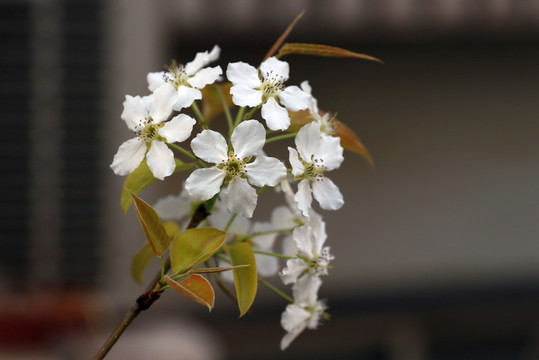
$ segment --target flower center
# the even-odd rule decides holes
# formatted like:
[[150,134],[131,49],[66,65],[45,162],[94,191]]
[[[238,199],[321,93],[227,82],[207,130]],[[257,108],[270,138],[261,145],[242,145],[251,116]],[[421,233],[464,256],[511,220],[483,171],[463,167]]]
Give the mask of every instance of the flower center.
[[284,82],[282,77],[273,73],[271,70],[270,72],[266,73],[260,89],[263,93],[263,103],[270,98],[278,96],[284,89]]
[[228,159],[222,161],[222,163],[217,167],[225,171],[226,175],[226,181],[229,182],[235,177],[245,178],[245,172],[248,172],[245,168],[246,163],[245,159],[241,159],[236,156],[233,151],[230,151]]
[[324,172],[327,168],[323,164],[323,159],[312,159],[312,162],[309,163],[304,161],[303,162],[305,169],[303,176],[300,178],[304,178],[310,180],[315,180],[320,181],[323,177]]
[[141,140],[147,142],[145,143],[150,143],[155,140],[160,140],[162,139],[158,132],[164,125],[163,123],[159,124],[155,124],[149,115],[145,120],[141,120],[137,126],[135,133]]
[[176,90],[182,85],[188,85],[187,81],[188,77],[185,71],[185,67],[181,64],[177,64],[173,62],[168,71],[163,74],[163,80],[170,83],[174,86]]
[[328,264],[334,259],[333,255],[329,253],[329,247],[324,247],[321,253],[318,257],[313,260],[312,268],[314,272],[315,275],[319,276],[323,276],[328,275],[328,269],[332,267]]

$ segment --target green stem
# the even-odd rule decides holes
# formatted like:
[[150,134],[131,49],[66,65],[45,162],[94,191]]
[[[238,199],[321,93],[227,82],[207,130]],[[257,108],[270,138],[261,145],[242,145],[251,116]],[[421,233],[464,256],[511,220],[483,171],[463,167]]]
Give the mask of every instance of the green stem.
[[280,296],[286,300],[291,303],[294,303],[294,299],[289,296],[277,288],[266,281],[262,279],[258,279],[259,283],[267,288],[276,294]]
[[227,232],[229,228],[230,227],[237,216],[237,214],[233,214],[230,218],[225,227],[223,231]]
[[208,129],[205,119],[200,110],[196,102],[193,102],[191,106],[199,122],[199,123],[203,129]]
[[297,257],[287,256],[282,254],[270,252],[268,252],[257,250],[253,250],[254,253],[264,255],[271,256],[284,259],[294,259]]
[[297,132],[291,132],[293,133],[289,133],[272,137],[273,138],[266,139],[266,144],[272,142],[277,141],[294,137],[297,135]]
[[161,273],[160,282],[162,282],[164,281],[165,271],[165,262],[163,256],[163,255],[160,256],[161,266]]
[[259,106],[254,107],[248,114],[243,117],[243,119],[252,119],[252,117],[257,110],[261,107],[261,105],[257,105]]
[[263,235],[275,233],[288,232],[288,233],[293,231],[296,227],[291,227],[293,228],[275,229],[265,231],[257,232],[250,234],[250,238]]
[[167,143],[168,146],[180,152],[193,160],[201,167],[207,167],[206,164],[205,164],[193,154],[179,146],[175,144],[171,143]]
[[243,120],[243,116],[246,109],[246,107],[241,107],[238,111],[233,128],[234,128]]
[[217,91],[222,103],[229,130],[229,138],[233,130],[233,121],[232,116],[230,112],[229,107],[223,92],[221,86],[217,85],[216,86]]

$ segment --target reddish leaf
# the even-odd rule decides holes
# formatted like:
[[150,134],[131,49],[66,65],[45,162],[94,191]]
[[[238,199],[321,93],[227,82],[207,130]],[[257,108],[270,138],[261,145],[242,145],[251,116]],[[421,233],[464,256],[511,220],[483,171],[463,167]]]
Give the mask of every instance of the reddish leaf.
[[192,274],[179,283],[174,280],[167,275],[165,277],[167,284],[172,288],[181,294],[207,307],[211,311],[214,306],[215,295],[211,284],[202,275]]
[[286,43],[279,49],[278,57],[281,57],[285,55],[292,54],[309,55],[331,57],[344,57],[361,59],[383,63],[380,59],[364,54],[354,52],[344,49],[327,45],[303,43]]
[[223,94],[226,103],[229,108],[233,106],[232,97],[230,93],[230,88],[232,87],[232,83],[226,82],[227,83],[214,84],[208,85],[201,90],[203,98],[202,99],[202,113],[207,123],[208,123],[223,112],[224,110],[223,102],[219,93],[219,89],[216,87],[219,87]]
[[306,10],[302,10],[300,13],[287,28],[270,49],[266,55],[263,60],[264,61],[273,55],[281,45],[286,39],[296,24],[303,16]]

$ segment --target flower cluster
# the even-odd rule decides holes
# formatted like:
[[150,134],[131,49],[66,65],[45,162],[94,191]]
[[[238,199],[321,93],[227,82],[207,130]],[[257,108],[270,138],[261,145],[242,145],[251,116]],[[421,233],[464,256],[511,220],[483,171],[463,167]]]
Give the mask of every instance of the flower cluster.
[[[327,318],[325,302],[319,299],[318,293],[324,277],[328,275],[334,257],[327,245],[326,223],[313,206],[313,196],[322,210],[337,210],[344,205],[343,197],[337,185],[326,175],[343,163],[343,148],[332,124],[333,119],[320,112],[308,82],[301,83],[301,87],[285,84],[289,77],[289,63],[270,56],[257,68],[243,62],[229,63],[224,80],[221,66],[207,67],[219,59],[220,49],[216,46],[210,51],[198,53],[194,60],[184,65],[173,63],[167,71],[148,73],[147,78],[150,94],[145,96],[126,96],[121,117],[135,136],[121,145],[110,166],[116,175],[129,175],[124,186],[127,190],[143,176],[162,180],[176,172],[189,171],[184,182],[178,182],[179,194],[159,200],[153,207],[161,220],[173,220],[184,230],[194,210],[202,204],[212,211],[202,225],[226,232],[226,239],[205,256],[206,264],[212,263],[215,267],[206,269],[205,273],[222,271],[218,276],[235,283],[238,298],[254,291],[240,287],[241,271],[252,271],[259,279],[278,276],[284,285],[291,285],[292,297],[273,286],[267,286],[290,302],[282,314],[281,323],[286,333],[281,342],[281,348],[285,349],[303,330],[316,328],[321,320]],[[206,106],[203,89],[211,92],[221,100],[220,110],[228,124],[228,132],[224,134],[208,128],[209,120],[199,109],[198,100]],[[284,204],[275,208],[267,221],[253,221],[260,194],[272,187],[276,195],[284,197]],[[289,140],[287,159],[269,156],[264,149],[266,143]],[[253,262],[237,264],[232,249],[239,244],[244,244],[242,257],[253,254]],[[161,283],[176,284],[169,279],[179,279],[193,272],[191,264]],[[299,113],[308,114],[307,121],[297,121]],[[181,144],[190,139],[190,148]],[[133,192],[139,192],[144,188],[139,185]],[[192,116],[184,113],[191,108]],[[237,105],[236,116],[231,115]],[[264,121],[257,119],[257,111]],[[270,284],[261,279],[260,284]],[[163,256],[160,249],[156,256]],[[251,270],[245,270],[247,264]]]

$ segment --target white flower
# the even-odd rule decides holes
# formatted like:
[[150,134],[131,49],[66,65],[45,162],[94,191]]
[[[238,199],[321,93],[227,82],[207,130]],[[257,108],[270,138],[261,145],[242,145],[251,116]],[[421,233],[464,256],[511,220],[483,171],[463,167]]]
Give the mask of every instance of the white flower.
[[[252,246],[253,250],[258,250],[266,252],[272,252],[277,233],[271,233],[252,236],[254,234],[274,230],[275,228],[272,224],[265,222],[252,222],[248,219],[240,215],[235,217],[233,221],[229,226],[227,232],[229,240],[239,240],[248,238]],[[272,276],[278,273],[278,260],[276,257],[262,254],[255,254],[256,266],[257,272],[262,276]],[[211,226],[220,229],[224,229],[233,215],[220,207],[219,201],[216,205],[218,209],[213,211],[208,220]],[[226,280],[232,282],[233,278],[232,272],[222,272],[221,276]],[[219,266],[229,266],[222,260]]]
[[[227,142],[221,134],[211,130],[204,130],[193,139],[191,146],[195,155],[207,162],[217,164],[210,168],[197,169],[190,175],[186,182],[186,189],[192,197],[204,201],[209,199],[219,192],[222,184],[226,182],[227,186],[222,192],[221,197],[228,211],[251,218],[258,199],[255,189],[251,185],[260,186],[276,186],[280,180],[286,176],[286,168],[282,162],[275,158],[265,156],[261,151],[265,141],[265,130],[262,124],[255,120],[246,120],[236,127],[231,137],[232,150],[228,151]],[[256,156],[255,160],[249,163],[252,156]]]
[[296,86],[285,87],[284,83],[289,77],[289,64],[274,57],[270,57],[260,65],[260,72],[252,66],[243,62],[230,63],[227,68],[227,78],[234,84],[230,90],[233,103],[239,106],[244,106],[255,107],[262,104],[261,116],[266,120],[267,127],[272,130],[286,130],[290,124],[290,120],[287,109],[291,111],[297,111],[305,109],[309,106],[310,96],[306,93]]
[[316,98],[312,96],[312,89],[308,81],[303,81],[300,85],[303,91],[311,96],[310,104],[308,108],[309,112],[314,120],[319,126],[322,133],[329,136],[334,136],[336,133],[334,118],[331,114],[327,112],[320,116],[320,111],[319,111]]
[[146,156],[148,166],[155,178],[162,180],[173,173],[175,169],[174,153],[167,147],[166,143],[180,142],[185,140],[190,136],[195,120],[184,114],[180,114],[165,123],[172,111],[172,107],[175,101],[176,91],[172,85],[166,84],[158,89],[151,95],[143,97],[138,96],[134,97],[127,95],[121,117],[126,123],[129,129],[135,133],[136,137],[126,141],[120,146],[110,166],[116,175],[126,175],[134,171]]
[[325,227],[325,222],[319,217],[312,217],[308,223],[295,229],[292,236],[297,248],[296,258],[287,260],[286,266],[280,274],[282,280],[284,284],[295,283],[299,277],[318,277],[328,275],[329,264],[334,258],[328,246],[323,246],[327,238]]
[[220,54],[220,49],[216,44],[211,51],[201,52],[197,53],[193,61],[189,62],[185,66],[173,63],[168,72],[152,72],[147,75],[148,87],[150,91],[154,91],[164,84],[168,83],[172,84],[177,91],[176,96],[176,100],[173,109],[178,111],[183,108],[191,106],[194,101],[202,99],[202,94],[200,90],[206,86],[215,82],[222,73],[222,70],[220,66],[205,68],[210,62],[217,60]]
[[174,220],[178,221],[183,220],[188,217],[192,213],[194,200],[190,198],[187,192],[183,189],[179,195],[169,195],[165,197],[158,200],[153,207],[158,214],[161,219],[166,221],[170,220]]
[[298,187],[298,191],[294,198],[297,203],[298,207],[302,212],[304,216],[309,216],[313,195],[323,209],[330,210],[338,210],[344,203],[343,198],[337,186],[328,178],[324,176],[325,172],[338,168],[343,160],[343,149],[340,144],[340,139],[337,137],[328,136],[321,134],[320,129],[317,123],[313,122],[302,127],[295,138],[296,149],[289,147],[289,160],[292,166],[292,172],[296,180],[300,180]]
[[281,350],[285,350],[295,338],[301,334],[306,328],[311,329],[316,329],[319,323],[321,318],[327,318],[327,314],[324,312],[326,308],[325,304],[317,298],[317,293],[322,281],[318,278],[303,278],[296,283],[293,288],[294,303],[287,306],[281,318],[281,325],[287,332],[281,341],[280,346]]

